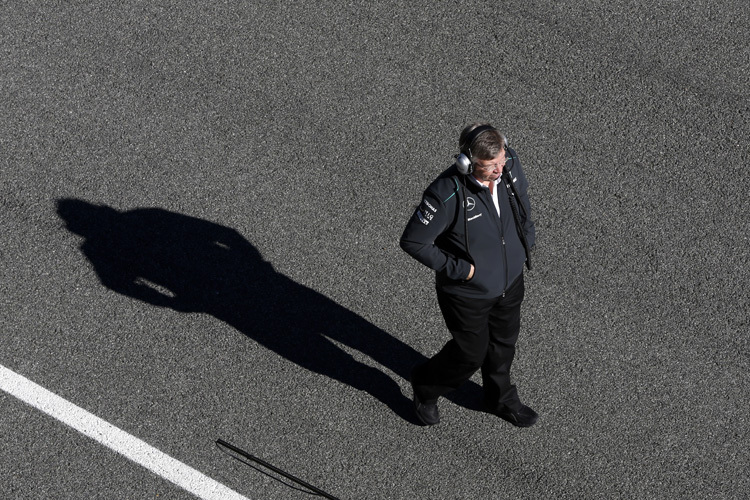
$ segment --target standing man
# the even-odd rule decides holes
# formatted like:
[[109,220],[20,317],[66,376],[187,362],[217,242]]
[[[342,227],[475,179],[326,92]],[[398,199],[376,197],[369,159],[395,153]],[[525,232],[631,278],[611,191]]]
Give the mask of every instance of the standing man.
[[510,370],[520,329],[520,309],[524,294],[523,266],[531,269],[530,252],[536,240],[527,192],[528,184],[515,151],[507,147],[506,137],[489,124],[475,123],[464,128],[459,137],[459,154],[454,165],[443,172],[425,191],[421,203],[409,221],[400,241],[401,248],[418,261],[435,271],[438,303],[452,338],[441,350],[425,363],[414,368],[411,378],[416,415],[426,426],[439,423],[438,398],[455,389],[481,368],[485,409],[519,427],[529,427],[536,423],[539,415],[520,401],[515,385],[511,384]]

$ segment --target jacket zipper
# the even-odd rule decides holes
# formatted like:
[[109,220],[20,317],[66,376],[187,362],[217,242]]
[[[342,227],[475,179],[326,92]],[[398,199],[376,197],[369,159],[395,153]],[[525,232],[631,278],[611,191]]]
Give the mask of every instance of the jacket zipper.
[[506,248],[506,244],[504,239],[504,235],[501,235],[503,254],[504,261],[505,267],[505,280],[504,288],[502,294],[503,299],[505,297],[505,293],[508,285],[508,265]]
[[[506,293],[508,285],[508,267],[507,252],[506,243],[504,237],[504,233],[502,215],[498,219],[501,236],[502,249],[505,272],[505,281],[503,291],[501,296],[505,298]],[[488,195],[489,202],[488,207],[495,211],[494,203]]]

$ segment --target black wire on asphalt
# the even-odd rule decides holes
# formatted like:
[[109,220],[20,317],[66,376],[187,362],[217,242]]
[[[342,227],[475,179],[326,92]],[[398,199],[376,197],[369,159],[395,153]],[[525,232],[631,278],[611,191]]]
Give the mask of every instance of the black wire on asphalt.
[[[216,441],[217,446],[225,448],[282,476],[300,485],[313,494],[333,500],[339,500],[338,498],[290,474],[255,456],[220,439]],[[243,461],[243,462],[257,470],[273,478],[274,477],[248,463]],[[300,489],[281,481],[284,484],[292,488],[301,491],[305,491]]]

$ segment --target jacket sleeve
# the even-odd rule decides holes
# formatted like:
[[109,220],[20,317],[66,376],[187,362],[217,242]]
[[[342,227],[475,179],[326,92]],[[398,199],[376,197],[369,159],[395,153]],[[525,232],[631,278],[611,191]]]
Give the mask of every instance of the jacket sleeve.
[[456,204],[460,202],[460,196],[456,190],[447,199],[443,200],[428,188],[424,193],[422,201],[410,219],[400,240],[400,247],[415,259],[426,266],[440,273],[444,273],[449,278],[455,280],[466,280],[469,274],[471,265],[468,261],[459,258],[445,251],[436,245],[435,241],[442,234],[449,229],[457,213]]
[[528,192],[529,185],[522,167],[516,155],[515,151],[511,150],[511,154],[515,157],[515,164],[512,170],[512,176],[522,207],[520,214],[522,224],[529,248],[535,247],[535,226],[531,214],[531,207]]

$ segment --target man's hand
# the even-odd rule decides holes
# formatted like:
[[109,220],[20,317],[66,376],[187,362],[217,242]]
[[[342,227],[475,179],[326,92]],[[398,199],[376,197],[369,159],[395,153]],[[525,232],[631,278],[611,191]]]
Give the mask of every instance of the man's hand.
[[466,277],[466,281],[468,281],[472,279],[474,275],[475,269],[472,263],[470,270],[470,272],[467,278]]

